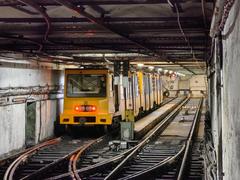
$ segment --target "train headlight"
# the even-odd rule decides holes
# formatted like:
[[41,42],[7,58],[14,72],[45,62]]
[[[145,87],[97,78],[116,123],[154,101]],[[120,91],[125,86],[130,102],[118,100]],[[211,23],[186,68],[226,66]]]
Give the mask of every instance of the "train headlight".
[[78,105],[74,107],[74,110],[78,112],[84,112],[85,110],[84,106]]
[[96,111],[96,106],[92,106],[92,111]]
[[79,106],[75,106],[74,109],[74,110],[79,112],[80,108]]
[[78,112],[95,112],[97,110],[96,106],[92,105],[78,105],[74,107],[74,110]]
[[95,112],[96,110],[96,106],[92,105],[89,105],[85,106],[86,113],[87,112]]

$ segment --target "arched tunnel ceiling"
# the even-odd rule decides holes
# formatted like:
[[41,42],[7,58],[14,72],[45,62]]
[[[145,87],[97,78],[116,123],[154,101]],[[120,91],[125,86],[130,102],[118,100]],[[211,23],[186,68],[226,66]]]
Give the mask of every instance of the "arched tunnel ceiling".
[[5,0],[0,0],[0,49],[1,53],[13,51],[16,52],[24,52],[28,54],[37,54],[44,57],[71,57],[68,61],[98,61],[103,59],[103,56],[95,55],[101,53],[115,53],[107,59],[110,60],[128,59],[132,61],[138,61],[161,62],[166,61],[179,64],[184,63],[192,64],[196,63],[196,72],[198,67],[203,65],[209,55],[211,44],[208,37],[211,18],[214,4],[212,0],[105,0]]

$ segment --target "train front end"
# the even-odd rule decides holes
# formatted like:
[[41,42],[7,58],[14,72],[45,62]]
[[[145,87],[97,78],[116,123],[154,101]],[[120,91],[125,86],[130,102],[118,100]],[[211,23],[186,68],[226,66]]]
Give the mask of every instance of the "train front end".
[[76,69],[66,69],[65,72],[64,109],[63,113],[60,116],[60,124],[63,125],[110,125],[112,122],[112,114],[109,110],[109,89],[108,82],[109,84],[108,75],[108,70],[98,70]]

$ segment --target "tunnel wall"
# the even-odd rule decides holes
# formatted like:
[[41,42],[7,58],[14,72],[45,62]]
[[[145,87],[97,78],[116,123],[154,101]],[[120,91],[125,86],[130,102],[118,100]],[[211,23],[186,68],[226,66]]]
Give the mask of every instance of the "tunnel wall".
[[[9,104],[5,104],[0,105],[0,159],[8,154],[25,147],[26,143],[26,131],[27,115],[26,111],[27,107],[27,101],[22,103],[15,104],[13,103]],[[44,69],[28,69],[22,68],[4,67],[0,67],[0,88],[18,87],[39,86],[52,85],[59,84],[63,83],[63,71]],[[33,110],[37,112],[34,113],[35,123],[31,126],[33,126],[33,130],[32,139],[34,140],[33,144],[38,142],[53,135],[53,123],[57,116],[61,108],[62,100],[58,99],[48,100],[47,95],[43,94],[37,96],[38,100],[31,100],[35,105]],[[17,95],[13,98],[24,97],[20,95]],[[34,96],[28,95],[29,100]],[[7,99],[10,97],[6,97]]]
[[240,83],[239,79],[240,63],[239,57],[240,57],[240,2],[235,0],[235,4],[231,11],[224,30],[223,51],[223,102],[224,106],[223,111],[222,125],[223,129],[222,128],[223,137],[222,141],[223,153],[223,165],[224,179],[230,179],[235,180],[239,179],[240,175],[240,120]]
[[198,96],[202,96],[201,90],[202,91],[206,92],[207,90],[207,79],[206,75],[186,75],[188,76],[180,77],[179,77],[175,79],[174,80],[167,76],[164,76],[163,79],[163,84],[165,89],[166,87],[169,91],[170,89],[170,94],[171,96],[175,96],[178,90],[188,89],[192,91],[192,95],[197,97]]
[[214,139],[214,145],[217,153],[218,167],[218,173],[219,179],[230,180],[237,180],[240,176],[240,137],[240,83],[239,79],[240,61],[239,62],[240,53],[240,1],[235,1],[225,25],[224,31],[222,33],[222,63],[220,56],[221,45],[218,37],[214,39],[216,40],[213,62],[212,65],[212,69],[210,81],[210,98],[209,96],[212,124],[212,131]]

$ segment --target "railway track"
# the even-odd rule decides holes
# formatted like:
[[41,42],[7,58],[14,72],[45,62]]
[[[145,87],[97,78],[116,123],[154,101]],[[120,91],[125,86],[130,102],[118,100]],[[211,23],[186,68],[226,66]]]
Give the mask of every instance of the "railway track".
[[[132,142],[127,149],[118,150],[110,149],[108,143],[110,139],[103,137],[96,139],[83,139],[79,140],[61,139],[55,139],[53,144],[48,144],[31,151],[24,153],[11,164],[5,173],[4,180],[11,179],[133,179],[147,177],[153,179],[177,179],[177,175],[181,173],[185,176],[193,178],[201,177],[201,158],[198,151],[190,151],[193,140],[193,135],[192,131],[195,132],[202,102],[202,100],[198,100],[195,104],[191,104],[192,100],[187,98],[172,112],[144,137],[140,143]],[[188,139],[180,137],[162,137],[161,134],[168,126],[181,112],[186,110],[189,103],[189,106],[194,106],[194,114],[192,118],[193,125],[189,133]],[[185,169],[181,170],[182,165],[184,167],[191,167],[189,173],[185,173]],[[186,159],[184,165],[179,163],[181,159]],[[101,158],[99,158],[99,154],[102,154]],[[192,156],[188,154],[192,152]],[[184,153],[188,152],[186,156]],[[192,162],[188,164],[187,162]]]
[[3,180],[22,179],[22,180],[27,179],[40,179],[48,177],[48,173],[51,174],[51,171],[60,170],[61,173],[70,171],[74,176],[75,164],[75,159],[70,169],[66,169],[66,164],[72,162],[71,160],[74,156],[78,157],[83,151],[95,143],[97,143],[104,139],[104,136],[100,138],[80,139],[72,139],[69,137],[63,137],[50,140],[42,143],[27,150],[12,162],[7,168],[3,177]]
[[[160,140],[157,138],[161,133],[174,118],[181,112],[187,110],[182,108],[190,99],[187,99],[183,102],[170,114],[153,130],[137,145],[131,148],[123,153],[93,165],[87,164],[84,166],[80,165],[78,170],[75,171],[81,179],[127,179],[138,178],[144,176],[150,172],[154,172],[154,168],[158,166],[163,165],[169,164],[169,162],[175,161],[181,157],[185,151],[187,146],[186,143],[186,138],[175,138],[174,142],[171,138],[166,139],[161,137]],[[185,115],[192,118],[192,122],[196,122],[193,127],[197,124],[198,119],[201,107],[202,100],[198,99],[195,104],[190,100],[188,110],[190,106],[194,109],[193,115]],[[48,178],[51,179],[67,179],[70,177],[70,173]],[[188,128],[190,133],[190,129],[195,129],[197,128]]]
[[[194,109],[194,114],[187,138],[181,137],[181,138],[174,136],[174,138],[168,137],[167,139],[163,136],[159,136],[151,141],[145,144],[140,145],[135,151],[137,153],[132,153],[122,161],[119,165],[109,172],[108,172],[107,176],[104,176],[104,179],[115,179],[115,178],[124,180],[129,179],[145,178],[154,179],[158,177],[161,173],[160,172],[164,175],[167,170],[171,167],[173,171],[167,174],[171,176],[161,176],[160,179],[187,179],[186,167],[190,167],[191,163],[191,154],[192,146],[198,123],[201,112],[202,100],[199,100],[197,108]],[[180,118],[184,117],[182,113]],[[187,102],[191,104],[191,100]],[[185,107],[189,106],[186,103]],[[98,180],[100,175],[97,175]],[[189,116],[188,112],[186,116]],[[173,120],[178,119],[177,117]],[[92,179],[93,176],[89,177]],[[201,179],[201,176],[198,178]]]

